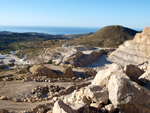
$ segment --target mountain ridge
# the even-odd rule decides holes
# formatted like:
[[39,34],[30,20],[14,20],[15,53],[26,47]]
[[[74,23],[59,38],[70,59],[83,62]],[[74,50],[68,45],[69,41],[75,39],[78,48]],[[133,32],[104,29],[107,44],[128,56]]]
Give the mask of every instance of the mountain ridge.
[[131,40],[133,39],[135,34],[139,32],[130,28],[125,27],[118,25],[110,25],[112,26],[108,26],[104,27],[92,34],[87,36],[83,36],[76,39],[73,39],[71,43],[71,45],[88,45],[100,47],[117,47],[121,44],[123,44],[125,40]]

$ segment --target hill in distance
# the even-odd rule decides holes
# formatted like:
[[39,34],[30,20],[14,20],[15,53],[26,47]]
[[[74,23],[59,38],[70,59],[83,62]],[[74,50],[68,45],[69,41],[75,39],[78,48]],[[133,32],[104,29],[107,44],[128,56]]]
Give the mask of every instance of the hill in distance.
[[75,39],[73,39],[67,44],[74,45],[87,45],[99,47],[117,47],[122,44],[127,40],[132,40],[134,37],[137,32],[138,34],[138,31],[125,27],[118,25],[113,25],[111,26],[107,26],[102,28],[96,32],[92,34],[87,36],[83,36]]

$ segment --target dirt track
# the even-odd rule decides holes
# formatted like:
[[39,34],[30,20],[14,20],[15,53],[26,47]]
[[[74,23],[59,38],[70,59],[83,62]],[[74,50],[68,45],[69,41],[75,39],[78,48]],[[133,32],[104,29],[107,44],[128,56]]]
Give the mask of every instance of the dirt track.
[[[23,92],[29,92],[27,91],[31,90],[38,85],[39,85],[43,86],[47,84],[47,85],[56,84],[54,85],[59,85],[65,87],[72,85],[74,84],[71,82],[57,82],[53,83],[37,82],[23,82],[19,80],[15,81],[9,81],[3,82],[5,81],[0,81],[0,96],[4,95],[9,97],[13,95],[21,94]],[[50,101],[45,101],[32,103],[16,102],[17,103],[10,101],[4,100],[0,100],[0,109],[3,109],[1,108],[5,109],[17,111],[21,111],[30,109],[37,105],[47,103]]]

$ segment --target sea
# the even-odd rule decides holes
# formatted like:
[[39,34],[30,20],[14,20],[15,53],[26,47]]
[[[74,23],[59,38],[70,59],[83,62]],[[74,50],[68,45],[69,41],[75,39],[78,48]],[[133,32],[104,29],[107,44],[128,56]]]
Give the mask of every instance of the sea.
[[0,31],[7,31],[20,33],[31,32],[43,33],[55,35],[63,35],[76,34],[91,33],[93,33],[99,30],[101,28],[87,27],[56,27],[40,26],[0,26]]

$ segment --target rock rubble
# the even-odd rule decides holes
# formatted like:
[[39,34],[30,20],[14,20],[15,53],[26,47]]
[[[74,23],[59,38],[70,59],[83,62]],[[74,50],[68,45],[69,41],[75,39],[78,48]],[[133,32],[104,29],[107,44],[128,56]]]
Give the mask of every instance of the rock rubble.
[[[85,113],[83,112],[90,113],[100,113],[111,112],[109,113],[117,112],[132,113],[130,112],[143,113],[148,113],[150,110],[150,90],[146,88],[143,84],[139,83],[140,79],[140,77],[147,75],[147,71],[141,70],[138,66],[134,65],[131,65],[121,66],[117,64],[113,64],[108,67],[108,68],[104,70],[100,70],[95,77],[91,84],[85,87],[83,87],[79,89],[75,89],[69,96],[65,96],[62,98],[58,99],[55,103],[63,102],[63,105],[68,106],[72,110],[70,111],[64,111],[67,113],[71,112],[74,113]],[[58,106],[60,107],[62,105],[57,104],[57,108]],[[53,108],[53,113],[57,113],[56,112]],[[61,111],[63,109],[65,110],[62,106]],[[54,107],[56,107],[56,104],[54,104]]]

